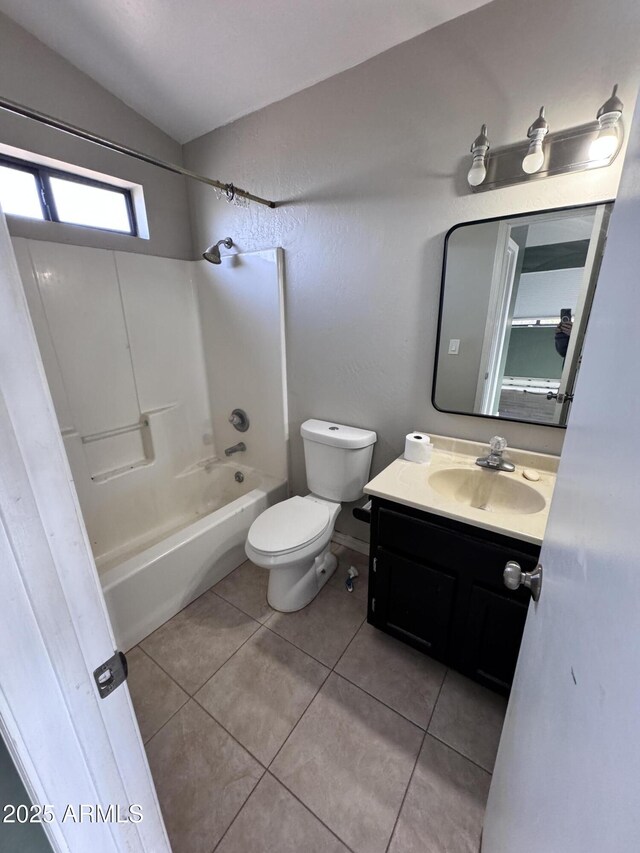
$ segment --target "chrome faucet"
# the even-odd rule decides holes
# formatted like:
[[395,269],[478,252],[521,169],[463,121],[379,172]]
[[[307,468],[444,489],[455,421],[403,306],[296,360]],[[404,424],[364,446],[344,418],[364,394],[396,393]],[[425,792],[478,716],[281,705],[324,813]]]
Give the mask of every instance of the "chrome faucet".
[[238,452],[246,451],[246,444],[241,441],[235,445],[224,450],[225,456],[229,457],[230,456]]
[[497,471],[512,472],[515,470],[514,464],[503,459],[503,453],[507,446],[507,440],[499,436],[494,436],[490,441],[490,452],[487,456],[476,458],[476,464],[481,467]]

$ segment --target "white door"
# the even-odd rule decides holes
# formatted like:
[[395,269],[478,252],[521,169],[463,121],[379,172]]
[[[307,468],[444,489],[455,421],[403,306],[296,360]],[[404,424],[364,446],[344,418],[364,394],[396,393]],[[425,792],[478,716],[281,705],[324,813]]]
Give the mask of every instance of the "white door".
[[0,730],[34,804],[43,807],[39,814],[53,850],[77,853],[141,853],[164,853],[170,849],[126,683],[101,699],[92,673],[115,652],[113,637],[22,288],[4,216],[0,213]]
[[610,219],[610,206],[599,205],[595,212],[588,253],[585,263],[578,301],[575,310],[574,321],[558,390],[558,400],[553,422],[567,424],[572,400],[565,399],[567,394],[571,397],[576,381],[580,363],[580,355],[583,345],[600,271],[602,254],[606,243],[608,227]]
[[531,604],[489,797],[483,837],[483,853],[634,853],[640,849],[640,235],[640,120],[635,116],[618,199],[612,214],[606,250],[591,315],[588,335],[541,557],[544,573],[540,601]]
[[480,362],[478,394],[479,410],[480,414],[497,415],[502,387],[506,357],[507,331],[510,327],[514,302],[513,291],[519,248],[517,243],[509,236],[510,228],[506,223],[501,222],[496,255],[496,270],[492,284],[484,340],[483,351]]

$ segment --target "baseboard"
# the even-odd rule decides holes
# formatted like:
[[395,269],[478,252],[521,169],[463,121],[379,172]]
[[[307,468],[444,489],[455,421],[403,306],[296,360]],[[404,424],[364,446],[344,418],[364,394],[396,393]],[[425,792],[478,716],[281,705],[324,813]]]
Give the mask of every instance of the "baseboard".
[[333,541],[348,548],[364,555],[368,556],[370,551],[369,543],[355,538],[349,535],[340,533],[334,530],[333,537]]

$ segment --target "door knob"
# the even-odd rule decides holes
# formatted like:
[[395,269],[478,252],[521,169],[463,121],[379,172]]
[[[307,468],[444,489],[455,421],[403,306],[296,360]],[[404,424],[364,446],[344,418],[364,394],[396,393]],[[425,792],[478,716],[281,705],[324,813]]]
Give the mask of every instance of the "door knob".
[[503,574],[504,585],[511,590],[515,590],[522,586],[524,586],[530,590],[533,599],[537,602],[540,596],[542,583],[543,571],[542,565],[538,564],[534,570],[530,572],[523,571],[519,563],[515,561],[509,561],[506,564]]

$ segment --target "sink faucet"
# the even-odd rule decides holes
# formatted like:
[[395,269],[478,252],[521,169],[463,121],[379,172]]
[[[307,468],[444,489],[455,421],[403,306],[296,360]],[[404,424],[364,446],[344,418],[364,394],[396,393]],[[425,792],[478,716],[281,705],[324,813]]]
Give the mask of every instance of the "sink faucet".
[[512,472],[515,470],[514,464],[503,459],[503,453],[507,446],[507,440],[499,436],[494,436],[490,441],[490,452],[487,456],[476,458],[476,464],[481,467],[497,471]]
[[246,451],[246,444],[242,441],[231,447],[225,449],[224,453],[228,457],[238,452]]

